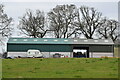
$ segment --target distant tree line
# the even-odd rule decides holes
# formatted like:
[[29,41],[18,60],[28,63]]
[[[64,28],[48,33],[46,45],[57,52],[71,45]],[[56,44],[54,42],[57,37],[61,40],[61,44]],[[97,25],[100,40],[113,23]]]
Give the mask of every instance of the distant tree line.
[[[111,39],[115,42],[118,38],[118,29],[119,25],[118,21],[111,19],[105,18],[107,17],[102,16],[102,13],[97,11],[95,8],[91,7],[83,6],[79,7],[79,8],[72,4],[68,5],[69,4],[64,5],[58,5],[47,13],[46,15],[43,11],[37,10],[35,12],[31,10],[30,9],[26,11],[24,15],[19,18],[19,22],[18,29],[20,29],[21,32],[29,37],[36,38],[44,38],[46,34],[52,33],[53,37],[56,38],[81,38],[81,36],[82,36],[87,39]],[[5,36],[9,36],[12,28],[10,27],[9,26],[13,19],[10,17],[9,19],[5,13],[4,15],[4,11],[3,7],[4,7],[1,3],[0,8],[0,35],[1,33],[3,37]]]

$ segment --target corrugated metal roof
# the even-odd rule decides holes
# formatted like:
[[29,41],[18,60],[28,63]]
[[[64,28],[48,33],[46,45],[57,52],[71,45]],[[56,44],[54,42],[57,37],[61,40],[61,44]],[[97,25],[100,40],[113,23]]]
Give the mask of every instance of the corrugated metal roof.
[[19,43],[24,44],[22,43],[27,44],[114,44],[112,40],[110,39],[74,39],[66,38],[68,39],[64,38],[10,38],[8,41],[8,43],[15,43],[15,44]]

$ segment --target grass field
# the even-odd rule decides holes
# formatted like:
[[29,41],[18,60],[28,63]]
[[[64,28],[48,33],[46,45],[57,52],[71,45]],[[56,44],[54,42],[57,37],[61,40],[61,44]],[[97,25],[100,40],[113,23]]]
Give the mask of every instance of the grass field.
[[2,77],[5,78],[117,78],[118,76],[118,58],[60,58],[38,59],[34,59],[30,58],[32,59],[3,59],[2,62],[3,73]]

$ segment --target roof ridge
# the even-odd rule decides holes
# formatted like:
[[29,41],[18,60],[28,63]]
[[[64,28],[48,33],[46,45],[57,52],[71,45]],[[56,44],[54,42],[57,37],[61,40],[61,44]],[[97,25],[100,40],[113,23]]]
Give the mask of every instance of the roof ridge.
[[112,40],[108,39],[80,39],[66,38],[10,38],[8,41],[8,43],[24,43],[24,44],[26,43],[29,44],[27,43],[32,44],[114,44]]

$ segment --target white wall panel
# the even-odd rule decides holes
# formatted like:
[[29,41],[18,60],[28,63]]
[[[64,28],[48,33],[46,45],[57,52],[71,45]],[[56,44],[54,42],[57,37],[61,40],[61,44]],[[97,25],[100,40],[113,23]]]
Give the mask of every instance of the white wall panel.
[[89,53],[89,57],[92,58],[90,57],[96,58],[105,57],[105,56],[109,57],[113,57],[113,53],[104,53],[106,52],[102,53],[94,52],[93,53]]
[[27,56],[26,52],[8,52],[7,57],[12,57],[10,56],[19,57],[17,56],[26,57]]

